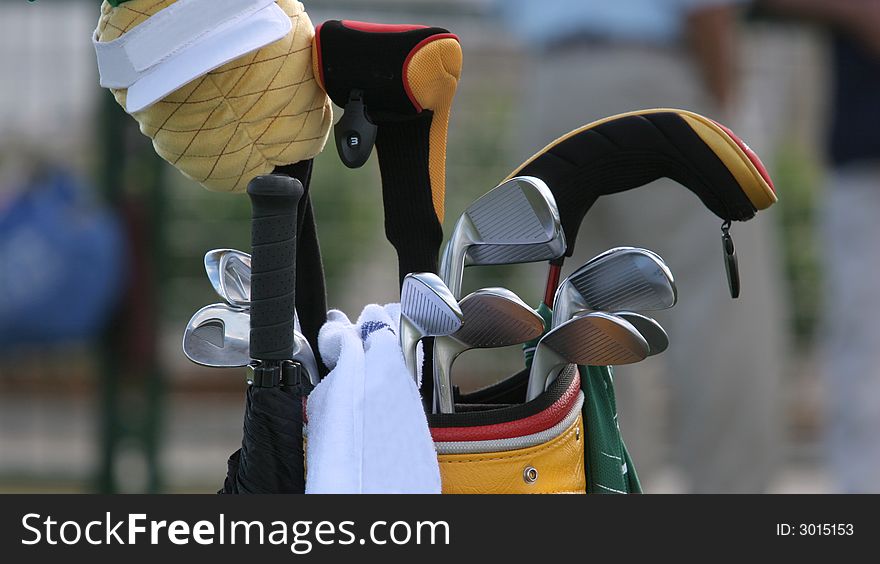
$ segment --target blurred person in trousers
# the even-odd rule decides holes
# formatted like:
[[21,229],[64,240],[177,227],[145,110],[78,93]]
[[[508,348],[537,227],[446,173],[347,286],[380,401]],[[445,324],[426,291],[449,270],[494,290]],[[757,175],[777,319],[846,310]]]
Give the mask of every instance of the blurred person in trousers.
[[[670,311],[652,313],[668,331],[672,345],[666,352],[639,364],[614,368],[621,429],[647,492],[659,471],[669,462],[681,470],[684,490],[697,493],[761,493],[769,488],[779,461],[781,407],[778,392],[787,346],[780,264],[772,211],[732,228],[741,266],[742,292],[739,300],[731,300],[722,261],[719,219],[705,209],[691,192],[666,179],[626,193],[601,198],[586,217],[573,257],[567,261],[565,276],[592,256],[614,245],[642,246],[658,252],[668,263],[678,284],[679,304]],[[522,121],[514,136],[520,161],[556,138],[580,125],[617,113],[655,107],[681,108],[704,114],[732,127],[761,155],[768,150],[760,134],[737,129],[737,23],[742,2],[730,0],[549,0],[537,4],[524,0],[506,0],[498,4],[504,20],[528,54],[523,86]]]
[[880,0],[761,0],[759,4],[778,14],[802,18],[828,28],[830,36],[831,90],[829,123],[825,145],[829,168],[824,197],[819,203],[825,284],[823,314],[820,336],[827,411],[826,448],[831,473],[837,489],[843,493],[880,493],[880,333],[874,316],[880,309],[877,286],[880,281],[880,258],[876,247],[880,240],[880,48]]

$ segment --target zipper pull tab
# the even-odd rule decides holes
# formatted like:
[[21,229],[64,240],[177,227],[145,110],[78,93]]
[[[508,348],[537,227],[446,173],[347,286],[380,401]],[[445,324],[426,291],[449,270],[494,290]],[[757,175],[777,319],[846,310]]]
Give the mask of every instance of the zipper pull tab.
[[734,242],[730,233],[731,221],[727,219],[722,225],[722,241],[724,260],[730,293],[733,299],[737,299],[740,295],[740,278],[738,262]]

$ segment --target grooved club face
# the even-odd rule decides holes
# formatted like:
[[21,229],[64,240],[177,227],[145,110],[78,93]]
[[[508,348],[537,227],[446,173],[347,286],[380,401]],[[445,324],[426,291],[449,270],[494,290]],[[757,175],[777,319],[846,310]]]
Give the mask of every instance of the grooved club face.
[[207,252],[204,258],[204,262],[206,273],[216,293],[226,302],[236,307],[245,308],[250,307],[251,256],[244,252],[232,249],[215,249]]
[[415,382],[419,382],[416,360],[416,344],[423,337],[448,335],[460,329],[462,323],[463,315],[458,303],[444,283],[437,275],[430,273],[416,273],[405,276],[401,290],[401,314],[399,335],[401,347],[407,367]]
[[221,296],[231,305],[239,307],[250,307],[251,275],[251,256],[237,251],[224,253],[220,261],[220,282]]
[[649,352],[648,344],[636,328],[626,321],[612,314],[601,312],[592,312],[577,316],[550,331],[539,341],[531,369],[527,394],[528,400],[536,398],[556,376],[561,368],[568,364],[601,366],[631,364],[645,359]]
[[543,331],[544,327],[542,318],[512,292],[503,288],[485,288],[477,291],[463,298],[460,303],[465,322],[461,328],[451,336],[471,348],[495,348],[520,344],[539,337]]
[[487,265],[512,264],[555,259],[564,254],[566,246],[557,208],[552,194],[542,180],[532,177],[516,177],[488,192],[470,205],[456,224],[444,255],[441,267],[441,276],[457,298],[460,294],[463,270],[466,265]]
[[457,302],[447,287],[437,275],[430,273],[418,273],[406,275],[401,290],[401,315],[405,315],[422,336],[429,336],[448,335],[458,330],[462,324],[462,312]]
[[592,312],[577,317],[548,333],[540,342],[562,356],[570,363],[581,365],[618,365],[634,363],[645,359],[648,353],[648,346],[646,341],[632,325],[613,315],[602,312]]
[[644,249],[626,247],[611,250],[591,260],[568,277],[560,286],[554,299],[553,327],[557,327],[572,317],[577,311],[588,310],[605,311],[628,310],[640,310],[647,311],[671,308],[677,302],[677,292],[672,274],[659,256]]
[[544,330],[544,320],[511,291],[503,288],[485,288],[469,294],[459,302],[464,318],[463,326],[452,335],[435,339],[434,347],[435,391],[436,404],[434,408],[442,413],[450,413],[454,412],[451,378],[451,368],[456,357],[464,351],[476,348],[491,348],[515,345],[537,338]]

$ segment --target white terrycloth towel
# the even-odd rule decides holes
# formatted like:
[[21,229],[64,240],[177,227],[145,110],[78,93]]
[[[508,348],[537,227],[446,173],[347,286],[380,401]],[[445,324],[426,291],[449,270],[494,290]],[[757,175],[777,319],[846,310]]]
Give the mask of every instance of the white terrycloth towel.
[[330,311],[328,321],[319,334],[319,351],[331,372],[310,394],[307,405],[308,429],[306,493],[441,493],[441,483],[437,457],[418,391],[405,366],[398,339],[399,304],[384,306],[368,305],[354,325],[341,311]]

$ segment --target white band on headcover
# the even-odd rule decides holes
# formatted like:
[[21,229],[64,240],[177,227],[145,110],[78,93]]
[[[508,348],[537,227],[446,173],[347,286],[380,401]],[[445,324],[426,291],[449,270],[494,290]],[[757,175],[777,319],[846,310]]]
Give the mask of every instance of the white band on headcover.
[[98,41],[96,30],[93,41],[97,57],[101,86],[109,88],[129,88],[126,111],[132,113],[141,110],[189,82],[234,59],[265,46],[286,36],[292,28],[291,20],[273,0],[178,0],[115,40],[107,42]]

